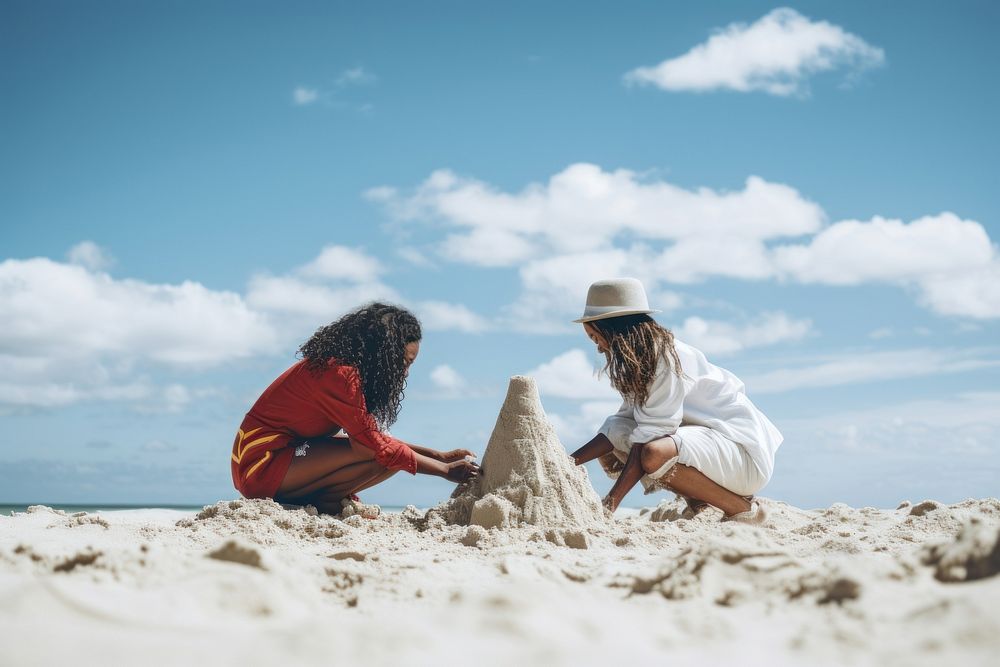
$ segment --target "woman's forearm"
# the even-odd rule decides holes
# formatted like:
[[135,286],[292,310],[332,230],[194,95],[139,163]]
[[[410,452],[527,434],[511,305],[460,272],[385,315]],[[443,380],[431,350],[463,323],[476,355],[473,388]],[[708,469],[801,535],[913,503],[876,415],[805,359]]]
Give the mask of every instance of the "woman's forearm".
[[440,452],[436,450],[426,447],[408,443],[410,448],[416,453],[423,456],[440,461]]
[[587,443],[577,450],[571,455],[576,465],[581,465],[587,462],[598,458],[610,452],[614,449],[613,445],[606,435],[599,433]]
[[448,472],[448,465],[437,459],[430,457],[411,447],[415,451],[416,467],[416,472],[419,474],[433,475],[441,477],[446,477]]

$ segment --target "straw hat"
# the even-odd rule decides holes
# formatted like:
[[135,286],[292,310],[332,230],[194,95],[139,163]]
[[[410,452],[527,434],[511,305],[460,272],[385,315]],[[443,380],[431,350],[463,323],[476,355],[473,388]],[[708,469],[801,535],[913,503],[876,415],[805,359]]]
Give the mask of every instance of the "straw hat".
[[647,314],[658,312],[649,308],[647,297],[641,282],[634,278],[618,278],[598,281],[593,283],[588,290],[585,310],[582,316],[573,322],[581,323],[626,315]]

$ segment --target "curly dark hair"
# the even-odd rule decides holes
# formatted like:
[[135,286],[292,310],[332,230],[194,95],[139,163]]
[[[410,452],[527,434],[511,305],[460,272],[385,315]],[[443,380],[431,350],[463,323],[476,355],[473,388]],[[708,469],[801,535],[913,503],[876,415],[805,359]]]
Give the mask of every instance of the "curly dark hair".
[[613,385],[623,396],[638,405],[643,405],[648,398],[650,385],[655,376],[659,361],[661,357],[678,376],[682,375],[681,365],[676,351],[672,332],[647,315],[639,314],[614,317],[588,322],[607,339],[609,349],[605,354],[607,362],[603,370],[607,372]]
[[422,339],[421,323],[412,313],[400,307],[377,302],[373,302],[345,315],[331,324],[321,327],[298,350],[307,363],[307,367],[314,373],[323,373],[331,360],[354,367],[360,376],[367,410],[385,430],[397,420],[406,384],[405,345]]

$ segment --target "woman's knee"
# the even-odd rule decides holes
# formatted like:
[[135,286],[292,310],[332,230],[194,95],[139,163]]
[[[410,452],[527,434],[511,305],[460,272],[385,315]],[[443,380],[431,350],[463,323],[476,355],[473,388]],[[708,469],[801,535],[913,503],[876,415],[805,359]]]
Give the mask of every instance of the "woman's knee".
[[677,448],[674,441],[670,436],[647,442],[642,448],[641,455],[641,462],[643,469],[647,474],[655,471],[662,467],[664,463],[677,456]]

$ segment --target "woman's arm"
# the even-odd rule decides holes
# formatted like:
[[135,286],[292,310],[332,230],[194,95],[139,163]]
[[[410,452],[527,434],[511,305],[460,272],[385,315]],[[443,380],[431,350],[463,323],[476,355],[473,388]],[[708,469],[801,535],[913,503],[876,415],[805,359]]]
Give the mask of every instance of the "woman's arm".
[[479,473],[479,465],[463,459],[448,463],[429,457],[415,451],[416,465],[416,473],[438,476],[457,483],[477,477]]
[[458,449],[447,451],[441,451],[430,448],[408,443],[409,447],[416,453],[431,459],[447,463],[461,460],[468,456],[475,458],[475,454],[469,450],[465,449]]
[[598,433],[595,437],[570,455],[574,460],[575,465],[581,465],[609,453],[613,450],[613,445],[604,433]]

